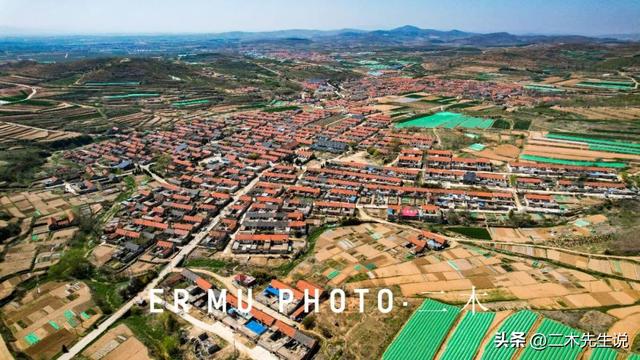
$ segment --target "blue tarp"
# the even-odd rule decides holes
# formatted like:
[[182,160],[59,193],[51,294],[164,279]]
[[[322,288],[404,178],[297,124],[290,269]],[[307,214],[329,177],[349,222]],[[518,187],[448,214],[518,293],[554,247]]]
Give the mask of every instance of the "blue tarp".
[[274,288],[269,285],[265,290],[265,294],[276,296],[280,295],[278,289]]
[[250,320],[252,321],[247,322],[244,326],[253,332],[259,335],[262,335],[267,329],[267,327],[261,324],[255,320]]

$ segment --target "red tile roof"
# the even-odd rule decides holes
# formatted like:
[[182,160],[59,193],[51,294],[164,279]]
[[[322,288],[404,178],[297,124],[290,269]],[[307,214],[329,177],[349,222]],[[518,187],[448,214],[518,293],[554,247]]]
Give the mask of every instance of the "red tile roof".
[[427,231],[422,231],[422,236],[423,236],[431,240],[433,240],[441,244],[445,244],[446,242],[446,238],[440,235]]
[[321,294],[325,291],[321,287],[305,280],[298,280],[295,287],[304,293],[305,290],[308,290],[310,298],[311,297],[313,297],[316,289],[318,290],[318,294]]
[[147,227],[151,227],[160,229],[164,230],[168,229],[168,224],[157,222],[141,219],[135,219],[133,224],[140,225]]
[[136,239],[140,237],[140,233],[135,231],[126,230],[121,228],[119,228],[114,232],[118,235],[127,237],[131,238]]
[[299,300],[303,299],[304,295],[304,293],[299,290],[296,289],[283,282],[276,279],[272,279],[274,280],[271,280],[270,284],[273,288],[280,289],[286,289],[291,290],[295,299]]
[[293,338],[296,332],[296,329],[285,323],[279,320],[278,319],[275,323],[276,328],[282,333],[287,336],[291,338]]
[[199,276],[196,280],[196,285],[203,290],[206,291],[212,288],[212,284],[200,277]]
[[250,310],[251,315],[265,325],[270,326],[276,321],[273,317],[260,310],[255,308],[255,306]]
[[317,201],[313,204],[319,207],[340,208],[353,209],[357,206],[356,205],[352,203],[341,202],[327,201]]
[[288,240],[288,234],[261,234],[241,233],[237,233],[235,239],[239,241],[276,241],[283,242]]

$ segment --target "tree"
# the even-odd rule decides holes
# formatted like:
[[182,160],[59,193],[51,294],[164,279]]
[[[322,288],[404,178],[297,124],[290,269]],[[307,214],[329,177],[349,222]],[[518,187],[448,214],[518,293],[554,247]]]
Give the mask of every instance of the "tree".
[[20,233],[20,226],[16,223],[11,223],[7,224],[7,226],[0,228],[0,242],[17,235]]
[[309,315],[302,320],[302,324],[305,328],[306,329],[310,330],[316,327],[316,320],[315,315]]
[[78,279],[76,280],[90,279],[94,273],[95,268],[84,256],[84,251],[81,249],[71,249],[66,251],[58,263],[52,266],[49,270],[49,276],[54,279]]
[[168,165],[169,165],[171,161],[171,157],[168,153],[164,153],[158,157],[155,162],[154,166],[154,170],[162,174],[164,174]]

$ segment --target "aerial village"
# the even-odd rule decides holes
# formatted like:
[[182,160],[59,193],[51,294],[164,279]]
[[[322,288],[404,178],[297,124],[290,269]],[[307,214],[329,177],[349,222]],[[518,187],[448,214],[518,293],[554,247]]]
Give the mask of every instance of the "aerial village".
[[[283,103],[278,111],[248,110],[212,111],[203,103],[192,103],[185,108],[157,109],[158,116],[171,119],[169,127],[136,129],[112,127],[107,138],[59,154],[60,165],[57,175],[38,180],[35,193],[3,196],[2,209],[23,220],[34,216],[36,221],[25,229],[36,243],[24,242],[11,247],[0,267],[0,275],[11,276],[3,284],[3,295],[9,295],[17,283],[38,277],[58,261],[85,217],[101,216],[101,230],[90,256],[93,264],[108,271],[134,277],[162,269],[154,284],[166,289],[186,288],[192,309],[181,318],[219,335],[229,343],[242,337],[241,351],[260,358],[305,359],[313,357],[320,347],[319,338],[302,325],[306,316],[302,300],[305,291],[318,291],[321,302],[326,302],[330,286],[347,284],[347,274],[328,268],[323,282],[302,277],[298,279],[273,276],[263,282],[244,271],[249,266],[278,266],[304,258],[314,246],[318,233],[348,225],[379,224],[383,230],[361,230],[368,235],[411,224],[415,231],[395,238],[386,257],[403,260],[426,259],[449,249],[457,237],[431,229],[431,225],[452,224],[463,216],[475,223],[498,227],[517,215],[538,223],[576,216],[584,206],[610,199],[636,199],[639,190],[623,179],[623,168],[639,164],[640,156],[622,145],[600,144],[594,148],[587,138],[554,136],[550,132],[496,128],[492,119],[465,117],[442,111],[471,101],[476,108],[529,106],[556,96],[515,83],[402,76],[396,68],[386,68],[336,86],[327,80],[308,79],[298,100]],[[51,318],[49,331],[33,330],[41,323],[22,324],[16,333],[18,348],[35,357],[49,341],[70,346],[102,313],[85,295],[81,304]],[[546,161],[556,150],[598,151],[598,160],[569,163]],[[191,261],[224,261],[245,265],[225,276],[187,265]],[[429,104],[443,119],[404,116],[401,109],[419,100]],[[207,358],[221,349],[203,332],[190,340],[199,358]],[[219,294],[222,289],[228,290],[226,309],[208,312],[207,292]],[[243,313],[242,300],[233,295],[237,289],[253,289],[256,299],[253,309]],[[83,328],[63,338],[55,331],[64,317]],[[446,144],[445,131],[453,131],[470,143],[458,148]],[[282,311],[276,301],[283,288],[294,293],[294,300]],[[359,268],[359,258],[352,263],[362,272],[359,281],[375,281],[374,266]],[[67,286],[65,295],[87,292],[82,283]],[[277,51],[264,56],[293,60],[297,54]],[[108,344],[100,350],[94,345],[85,354],[96,360]],[[138,296],[131,299],[132,304],[145,309],[148,299]],[[117,330],[122,343],[132,335],[125,329]],[[421,292],[402,287],[403,295],[416,296]],[[337,246],[322,244],[322,252],[333,253]],[[624,167],[609,161],[622,157],[629,161]],[[430,126],[412,125],[415,121],[434,121]],[[331,256],[317,255],[318,261],[329,261]],[[166,307],[171,310],[171,295],[166,295]],[[10,304],[17,313],[24,314],[17,304]],[[247,88],[235,91],[253,92],[257,89]],[[51,211],[41,212],[42,203]],[[158,101],[144,98],[141,103]]]

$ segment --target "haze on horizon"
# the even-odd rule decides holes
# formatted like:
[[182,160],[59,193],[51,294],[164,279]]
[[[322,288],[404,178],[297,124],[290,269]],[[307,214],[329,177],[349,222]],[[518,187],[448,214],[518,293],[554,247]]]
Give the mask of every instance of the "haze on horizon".
[[385,29],[406,25],[443,30],[455,29],[483,33],[504,31],[516,34],[575,34],[595,36],[599,35],[640,33],[640,1],[634,0],[601,1],[593,0],[534,0],[524,1],[502,0],[393,0],[325,0],[321,1],[281,0],[244,0],[240,2],[213,0],[120,0],[98,1],[70,0],[0,0],[0,34],[93,34],[212,33],[232,31],[266,31],[292,29],[332,30],[347,28],[368,30]]

